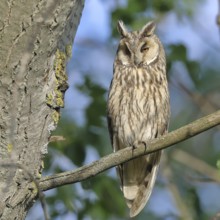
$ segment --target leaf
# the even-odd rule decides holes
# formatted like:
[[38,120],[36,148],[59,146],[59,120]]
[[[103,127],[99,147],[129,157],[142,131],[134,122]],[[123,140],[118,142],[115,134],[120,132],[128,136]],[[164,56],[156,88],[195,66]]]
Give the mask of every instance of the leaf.
[[220,160],[219,160],[216,162],[216,166],[220,172]]

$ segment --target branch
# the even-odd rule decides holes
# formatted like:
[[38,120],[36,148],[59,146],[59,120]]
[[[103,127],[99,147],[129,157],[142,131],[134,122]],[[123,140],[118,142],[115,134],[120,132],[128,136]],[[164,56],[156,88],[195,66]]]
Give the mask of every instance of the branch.
[[177,161],[183,164],[191,169],[196,171],[210,178],[210,180],[220,183],[220,178],[219,171],[205,162],[181,150],[175,150],[172,154],[172,158]]
[[156,139],[152,140],[147,143],[147,148],[142,144],[133,150],[129,147],[103,157],[101,159],[94,162],[88,165],[83,166],[73,171],[69,171],[65,172],[42,178],[39,183],[40,189],[44,191],[51,189],[68,184],[79,182],[85,180],[98,174],[110,168],[132,159],[144,155],[149,154],[153,152],[167,148],[172,145],[179,143],[209,129],[220,124],[220,110],[219,110],[209,115],[199,119],[189,124]]

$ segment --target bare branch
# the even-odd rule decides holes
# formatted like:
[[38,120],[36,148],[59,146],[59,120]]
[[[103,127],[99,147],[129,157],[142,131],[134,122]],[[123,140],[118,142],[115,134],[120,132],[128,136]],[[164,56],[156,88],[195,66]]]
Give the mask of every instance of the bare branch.
[[220,178],[219,171],[211,166],[205,162],[181,150],[175,150],[172,155],[172,158],[190,168],[208,177],[213,181],[220,183]]
[[51,136],[49,140],[49,142],[54,142],[65,141],[66,139],[62,136]]
[[147,143],[147,149],[143,144],[132,150],[129,147],[108,155],[88,165],[79,168],[73,171],[69,171],[65,172],[42,178],[39,183],[40,189],[44,191],[61,186],[82,181],[94,176],[110,168],[132,159],[138,157],[142,155],[149,154],[156,151],[161,150],[185,140],[209,129],[220,124],[220,110],[209,115],[199,119],[189,124],[167,134],[159,138],[153,140]]

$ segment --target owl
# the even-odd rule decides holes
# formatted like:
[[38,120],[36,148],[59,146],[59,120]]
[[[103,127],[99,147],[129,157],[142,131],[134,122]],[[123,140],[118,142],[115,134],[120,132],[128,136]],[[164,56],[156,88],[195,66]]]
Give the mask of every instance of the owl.
[[[147,143],[151,140],[167,133],[170,114],[169,95],[166,74],[166,66],[165,53],[162,45],[155,33],[155,22],[148,22],[141,30],[129,32],[122,21],[118,21],[117,29],[121,37],[114,62],[114,72],[108,96],[107,109],[107,115],[110,137],[114,152],[127,147],[131,147],[131,151],[140,144],[138,143],[144,143],[147,149]],[[161,150],[154,153],[136,158],[117,166],[116,170],[120,180],[121,187],[126,203],[130,210],[130,217],[134,217],[142,210],[149,199],[153,189],[158,171],[159,164],[161,156]]]

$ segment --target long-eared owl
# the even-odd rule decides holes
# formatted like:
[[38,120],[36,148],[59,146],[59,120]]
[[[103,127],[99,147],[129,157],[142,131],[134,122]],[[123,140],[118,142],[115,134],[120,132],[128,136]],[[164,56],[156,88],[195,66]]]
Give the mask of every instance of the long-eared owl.
[[[155,22],[148,22],[141,30],[129,32],[121,20],[118,23],[118,30],[121,36],[114,64],[114,72],[108,97],[107,112],[109,131],[114,152],[126,147],[134,148],[140,143],[145,143],[147,148],[147,142],[160,136],[165,134],[168,128],[170,113],[169,97],[166,73],[166,66],[165,53],[162,45],[155,33]],[[151,194],[157,174],[161,155],[161,150],[154,153],[134,159],[122,164],[117,167],[117,172],[120,179],[121,187],[124,197],[129,208],[131,217],[135,216],[143,209]]]

